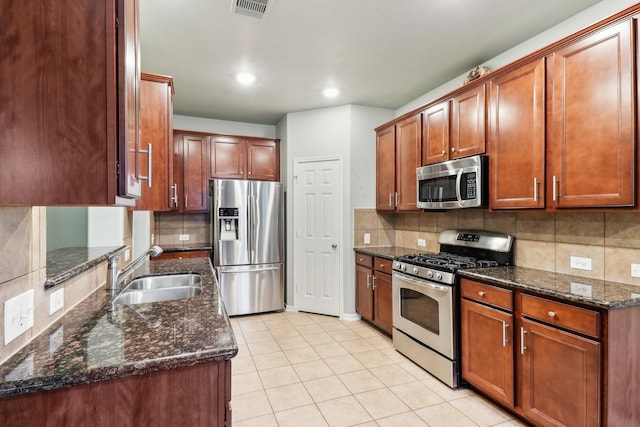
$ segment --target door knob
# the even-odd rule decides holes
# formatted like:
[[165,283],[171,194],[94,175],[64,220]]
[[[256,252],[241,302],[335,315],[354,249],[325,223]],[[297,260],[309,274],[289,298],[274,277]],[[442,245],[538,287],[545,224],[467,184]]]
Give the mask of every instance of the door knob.
[[336,245],[335,243],[331,245],[333,247],[331,248],[335,248],[333,249],[337,248],[337,243]]

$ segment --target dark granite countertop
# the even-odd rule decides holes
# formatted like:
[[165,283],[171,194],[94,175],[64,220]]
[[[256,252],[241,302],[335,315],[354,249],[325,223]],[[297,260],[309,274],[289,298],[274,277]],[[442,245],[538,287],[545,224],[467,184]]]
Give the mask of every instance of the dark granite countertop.
[[355,247],[353,251],[364,253],[369,255],[376,256],[388,259],[392,259],[395,257],[418,252],[417,250],[403,247],[393,246],[372,246],[374,247],[366,246],[361,247]]
[[237,355],[238,347],[227,314],[218,292],[218,287],[209,258],[146,261],[134,272],[133,277],[159,274],[193,272],[202,274],[202,294],[186,300],[162,302],[112,308],[109,292],[103,286],[90,295],[6,362],[0,366],[0,397],[29,393],[147,373],[212,361],[229,359]]
[[109,256],[125,248],[125,246],[107,246],[103,247],[77,247],[63,248],[47,252],[47,278],[45,282],[45,288],[48,289],[60,284],[102,262],[107,260]]
[[161,246],[164,252],[178,252],[191,251],[208,250],[212,250],[212,245],[209,243],[192,243],[187,246],[172,247],[168,246]]
[[632,285],[557,273],[553,272],[514,266],[499,267],[458,270],[460,276],[485,282],[508,287],[532,291],[544,295],[606,309],[613,309],[634,306],[640,306],[640,287]]

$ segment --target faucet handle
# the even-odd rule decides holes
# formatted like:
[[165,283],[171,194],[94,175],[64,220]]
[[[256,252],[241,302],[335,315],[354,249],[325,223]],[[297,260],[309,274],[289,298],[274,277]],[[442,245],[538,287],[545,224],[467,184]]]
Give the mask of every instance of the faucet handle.
[[124,251],[129,249],[129,246],[125,245],[119,249],[109,255],[108,256],[108,266],[111,267],[116,266],[118,265],[119,257]]

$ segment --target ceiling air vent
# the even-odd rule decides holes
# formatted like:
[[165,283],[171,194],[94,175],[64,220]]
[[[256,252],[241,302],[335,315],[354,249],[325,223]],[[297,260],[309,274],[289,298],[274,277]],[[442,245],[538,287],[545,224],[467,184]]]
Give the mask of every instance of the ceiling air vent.
[[232,12],[238,14],[244,15],[261,19],[267,14],[273,0],[232,0]]

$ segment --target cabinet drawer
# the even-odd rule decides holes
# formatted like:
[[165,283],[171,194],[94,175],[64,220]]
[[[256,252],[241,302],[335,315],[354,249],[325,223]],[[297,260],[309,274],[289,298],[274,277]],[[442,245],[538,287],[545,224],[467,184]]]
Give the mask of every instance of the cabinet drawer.
[[378,257],[374,257],[374,264],[373,266],[375,270],[385,272],[385,273],[392,274],[392,260]]
[[512,291],[494,286],[465,279],[461,279],[461,293],[462,297],[501,308],[507,310],[512,311],[513,307]]
[[581,333],[595,337],[599,337],[600,333],[600,316],[598,312],[530,295],[523,294],[521,311],[524,316]]
[[366,267],[372,268],[373,264],[373,257],[370,255],[365,254],[358,252],[356,252],[355,257],[355,263]]

